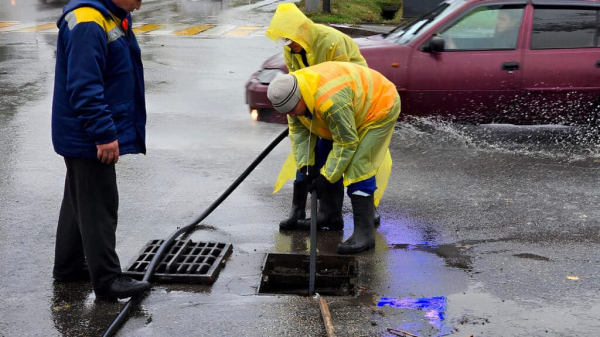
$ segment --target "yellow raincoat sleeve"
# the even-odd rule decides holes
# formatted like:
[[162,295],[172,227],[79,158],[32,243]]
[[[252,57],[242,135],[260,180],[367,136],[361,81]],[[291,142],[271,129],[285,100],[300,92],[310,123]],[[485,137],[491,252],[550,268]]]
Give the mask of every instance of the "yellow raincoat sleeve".
[[351,98],[348,92],[351,89],[347,88],[341,92],[336,94],[338,103],[333,103],[331,98],[322,105],[327,106],[331,106],[323,115],[328,125],[332,135],[333,143],[333,147],[329,155],[325,164],[321,170],[321,174],[329,181],[333,183],[341,179],[357,149],[359,144],[359,140]]
[[311,134],[311,132],[301,123],[297,117],[292,117],[288,116],[289,135],[292,145],[292,151],[296,163],[296,167],[298,170],[307,165],[311,166],[315,165],[315,154],[314,150],[316,145],[317,137]]

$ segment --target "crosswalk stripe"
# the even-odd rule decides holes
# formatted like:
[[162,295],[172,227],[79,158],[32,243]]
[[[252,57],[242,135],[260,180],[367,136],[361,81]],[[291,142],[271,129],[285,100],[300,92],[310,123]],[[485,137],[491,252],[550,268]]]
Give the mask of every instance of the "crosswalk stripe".
[[251,33],[251,35],[256,36],[265,36],[266,30],[269,28],[267,27],[263,27],[261,28],[256,30]]
[[206,31],[201,35],[204,36],[208,36],[212,37],[217,36],[224,35],[224,33],[228,32],[235,28],[237,26],[231,25],[219,25]]
[[163,27],[164,27],[164,25],[156,24],[148,24],[141,26],[133,29],[134,34],[142,34],[159,29]]
[[[157,24],[135,23],[133,27],[133,32],[137,35],[155,35],[159,36],[174,35],[178,36],[207,37],[212,38],[220,36],[229,37],[237,37],[260,36],[264,35],[266,27],[251,25],[240,26],[230,25],[213,25],[207,24],[203,25],[173,24]],[[55,23],[43,22],[41,23],[37,22],[23,23],[16,21],[0,21],[0,33],[5,32],[32,33],[54,34],[59,31]]]
[[16,30],[13,32],[22,32],[20,33],[27,32],[35,32],[56,28],[56,24],[52,23],[47,23],[49,24],[44,24],[36,25],[32,27]]
[[34,23],[27,23],[23,24],[19,23],[20,24],[10,25],[9,26],[2,28],[0,28],[0,32],[13,32],[20,29],[23,29],[36,26],[38,24]]
[[18,24],[18,22],[0,22],[0,28],[8,27],[14,25]]
[[157,35],[161,36],[172,35],[176,32],[184,29],[189,26],[188,25],[180,24],[170,24],[155,30],[151,31],[145,34],[148,35]]
[[212,28],[215,26],[211,25],[199,25],[197,26],[193,26],[186,29],[175,32],[174,35],[181,35],[186,36],[195,35]]
[[261,27],[259,26],[241,26],[226,34],[226,36],[247,36],[251,33]]

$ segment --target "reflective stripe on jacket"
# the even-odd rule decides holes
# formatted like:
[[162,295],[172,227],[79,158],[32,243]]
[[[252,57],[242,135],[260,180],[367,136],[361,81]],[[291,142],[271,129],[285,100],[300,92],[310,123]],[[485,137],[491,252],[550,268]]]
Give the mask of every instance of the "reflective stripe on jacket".
[[314,147],[315,137],[311,137],[311,133],[320,137],[333,140],[333,148],[321,172],[330,182],[335,182],[344,175],[344,185],[367,179],[375,175],[385,156],[396,123],[400,112],[400,100],[395,85],[375,70],[345,62],[326,62],[318,65],[296,71],[290,74],[296,77],[303,98],[312,116],[312,120],[306,116],[288,117],[293,152],[298,170],[306,165],[314,165]]

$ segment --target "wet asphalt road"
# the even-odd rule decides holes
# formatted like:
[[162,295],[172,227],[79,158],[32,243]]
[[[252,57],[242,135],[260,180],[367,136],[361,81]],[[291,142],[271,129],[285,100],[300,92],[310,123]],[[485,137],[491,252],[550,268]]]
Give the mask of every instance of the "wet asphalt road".
[[[456,125],[428,120],[413,120],[398,125],[390,148],[394,162],[392,178],[380,207],[383,222],[378,231],[376,251],[358,255],[358,294],[350,297],[326,296],[338,336],[391,336],[385,329],[395,328],[423,336],[592,336],[600,331],[599,269],[600,227],[600,145],[596,130],[552,126],[518,127],[507,125]],[[117,165],[120,194],[120,219],[116,245],[124,269],[150,239],[164,239],[179,226],[188,224],[214,201],[286,126],[251,122],[244,100],[244,83],[265,58],[280,51],[264,36],[201,39],[170,36],[139,36],[146,72],[148,117],[147,134],[148,155],[123,156]],[[51,280],[55,227],[62,195],[64,163],[53,151],[50,139],[50,114],[56,37],[53,33],[0,33],[0,292],[0,336],[95,336],[103,333],[125,302],[96,301],[88,283],[56,284]],[[318,305],[314,299],[298,296],[256,294],[266,253],[308,253],[308,232],[279,232],[277,222],[287,213],[291,197],[291,183],[276,195],[271,194],[274,180],[290,148],[286,139],[190,237],[194,240],[233,243],[233,252],[213,286],[157,284],[119,332],[121,336],[199,335],[206,336],[325,336]],[[231,6],[202,17],[203,1],[144,1],[138,17],[149,23],[190,22],[195,14],[215,24],[267,26],[274,5],[264,2],[248,6]],[[334,254],[337,243],[353,232],[349,198],[344,205],[345,232],[319,233],[319,253]],[[17,0],[37,21],[54,21],[62,4],[36,5]],[[24,13],[1,3],[0,20],[26,21]]]

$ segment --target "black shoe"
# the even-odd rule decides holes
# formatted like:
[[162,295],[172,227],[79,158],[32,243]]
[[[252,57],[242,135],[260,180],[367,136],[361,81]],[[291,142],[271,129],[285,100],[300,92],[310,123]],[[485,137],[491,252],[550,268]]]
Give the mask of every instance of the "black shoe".
[[352,202],[354,221],[354,231],[352,236],[338,246],[338,254],[352,254],[375,248],[374,223],[374,212],[373,195],[367,196],[351,195],[350,197]]
[[123,275],[118,275],[114,280],[107,288],[102,291],[96,293],[97,298],[126,298],[131,297],[144,291],[150,288],[151,286],[148,282],[144,281],[138,281],[131,278]]
[[304,219],[306,216],[306,205],[308,189],[306,181],[295,181],[294,184],[292,206],[288,218],[280,222],[279,227],[283,230],[288,230],[297,229],[298,224],[298,220]]

